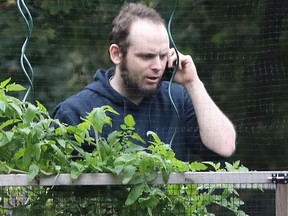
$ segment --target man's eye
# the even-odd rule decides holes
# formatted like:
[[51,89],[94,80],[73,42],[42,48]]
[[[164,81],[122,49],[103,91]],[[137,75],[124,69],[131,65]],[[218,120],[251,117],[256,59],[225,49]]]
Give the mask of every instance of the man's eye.
[[148,59],[152,58],[153,56],[148,54],[147,55],[143,55],[143,58]]

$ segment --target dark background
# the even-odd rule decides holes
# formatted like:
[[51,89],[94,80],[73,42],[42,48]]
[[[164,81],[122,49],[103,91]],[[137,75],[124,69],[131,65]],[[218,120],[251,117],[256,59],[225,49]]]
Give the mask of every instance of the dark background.
[[[186,54],[191,54],[197,67],[199,75],[211,96],[218,105],[229,117],[235,125],[238,134],[237,143],[237,151],[232,160],[239,160],[251,170],[288,170],[288,161],[287,128],[288,124],[287,105],[288,85],[287,81],[288,35],[288,0],[181,0],[177,6],[172,25],[172,35],[179,50]],[[35,98],[47,107],[50,112],[57,103],[84,87],[92,78],[97,68],[106,68],[111,66],[108,56],[108,49],[106,41],[110,28],[110,24],[124,1],[118,0],[79,0],[75,1],[45,0],[25,1],[33,18],[34,25],[31,38],[27,46],[26,54],[33,68],[34,87]],[[28,86],[28,82],[19,63],[21,49],[27,33],[26,25],[17,8],[16,1],[6,0],[0,0],[0,73],[1,81],[9,77],[15,82]],[[168,21],[175,6],[175,1],[165,0],[149,0],[145,2],[154,7]],[[33,99],[30,93],[28,100]],[[23,92],[19,97],[25,97]]]

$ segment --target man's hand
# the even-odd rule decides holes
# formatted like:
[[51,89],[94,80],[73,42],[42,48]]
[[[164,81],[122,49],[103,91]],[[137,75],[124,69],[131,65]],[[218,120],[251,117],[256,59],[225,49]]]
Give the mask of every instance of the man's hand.
[[[199,77],[198,77],[196,68],[191,56],[189,55],[184,55],[178,51],[177,50],[179,57],[179,65],[178,69],[176,73],[173,81],[177,83],[181,84],[184,86],[191,83],[196,80],[196,81],[199,80]],[[177,61],[177,56],[176,52],[174,48],[172,48],[169,50],[168,57],[168,68],[173,67],[173,62]]]

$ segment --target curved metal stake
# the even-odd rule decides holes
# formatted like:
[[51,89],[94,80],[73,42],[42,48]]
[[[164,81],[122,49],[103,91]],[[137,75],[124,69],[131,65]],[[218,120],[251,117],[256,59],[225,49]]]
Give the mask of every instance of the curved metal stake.
[[18,9],[22,16],[26,24],[27,30],[26,38],[22,46],[20,58],[20,64],[23,71],[28,81],[29,85],[29,86],[23,99],[23,102],[25,102],[30,92],[32,92],[32,97],[33,103],[35,98],[34,87],[34,74],[33,69],[25,53],[28,42],[30,39],[32,34],[33,26],[33,20],[31,15],[24,1],[25,0],[17,0],[17,5]]

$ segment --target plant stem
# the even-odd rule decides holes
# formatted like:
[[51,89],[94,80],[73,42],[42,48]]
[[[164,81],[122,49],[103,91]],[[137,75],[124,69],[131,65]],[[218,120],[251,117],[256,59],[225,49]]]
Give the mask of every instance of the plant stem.
[[7,165],[8,171],[8,173],[15,173],[28,174],[29,172],[17,169],[12,168],[8,166]]
[[94,127],[95,137],[96,147],[98,151],[99,155],[99,158],[102,163],[102,158],[101,153],[99,141],[99,134],[97,130],[96,131]]

